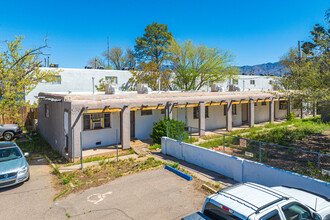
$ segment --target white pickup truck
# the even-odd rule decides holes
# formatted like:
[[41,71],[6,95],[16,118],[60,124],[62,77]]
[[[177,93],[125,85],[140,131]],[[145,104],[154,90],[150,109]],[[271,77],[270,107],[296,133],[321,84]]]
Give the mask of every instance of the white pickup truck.
[[240,183],[224,189],[208,197],[204,203],[202,213],[198,213],[182,218],[184,220],[206,219],[207,220],[211,219],[216,220],[218,219],[235,220],[247,219],[256,220],[330,220],[330,202],[328,198],[300,189],[285,186],[273,187],[268,187],[252,183]]

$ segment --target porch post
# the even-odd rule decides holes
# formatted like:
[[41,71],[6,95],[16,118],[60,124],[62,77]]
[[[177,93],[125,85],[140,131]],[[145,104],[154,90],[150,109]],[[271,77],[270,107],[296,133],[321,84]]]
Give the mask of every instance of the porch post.
[[199,134],[200,136],[204,136],[205,134],[205,104],[204,102],[200,102],[199,105]]
[[289,115],[290,114],[292,110],[291,105],[291,98],[288,98],[287,105],[288,105],[287,108],[287,115]]
[[169,101],[167,104],[166,102],[165,111],[165,117],[170,119],[174,118],[172,116],[172,106],[173,106]]
[[269,103],[269,122],[272,123],[274,122],[275,114],[274,102],[274,98],[271,98],[271,101]]
[[300,117],[302,120],[305,116],[304,115],[304,103],[302,99],[301,101],[301,110],[300,108],[301,112]]
[[254,125],[254,101],[255,100],[251,99],[249,105],[249,127],[253,127]]
[[226,110],[226,129],[227,131],[231,131],[232,129],[232,100],[228,100]]
[[122,108],[121,115],[120,125],[121,133],[120,131],[121,137],[121,141],[122,149],[126,149],[130,148],[130,108],[129,106],[125,106]]

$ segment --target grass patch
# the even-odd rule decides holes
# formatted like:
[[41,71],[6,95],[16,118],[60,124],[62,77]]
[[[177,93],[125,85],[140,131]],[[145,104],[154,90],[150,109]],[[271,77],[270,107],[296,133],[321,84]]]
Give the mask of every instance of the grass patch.
[[192,138],[189,137],[187,138],[182,142],[191,143],[198,142],[199,140],[199,138],[195,137],[190,137]]
[[57,177],[57,183],[59,187],[66,189],[60,194],[54,198],[54,202],[58,198],[69,192],[74,192],[103,184],[107,182],[128,174],[133,173],[139,172],[164,165],[162,162],[154,159],[152,156],[148,158],[142,158],[136,159],[132,158],[124,160],[117,161],[106,161],[102,160],[99,164],[94,166],[88,167],[83,170],[78,170],[70,172],[59,173],[56,167],[53,172]]
[[161,145],[159,144],[153,144],[155,145],[149,146],[149,150],[154,150],[161,149]]
[[23,141],[17,140],[15,141],[20,148],[21,148],[23,152],[28,152],[31,154],[29,155],[35,154],[39,154],[48,156],[52,161],[58,161],[63,159],[60,153],[52,149],[50,145],[48,143],[39,133],[35,132],[33,132],[32,135],[29,135],[31,139],[32,140],[27,141]]

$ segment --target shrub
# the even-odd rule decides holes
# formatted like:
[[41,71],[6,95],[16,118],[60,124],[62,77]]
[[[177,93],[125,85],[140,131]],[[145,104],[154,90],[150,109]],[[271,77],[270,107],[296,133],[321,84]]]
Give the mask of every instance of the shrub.
[[161,144],[161,139],[162,137],[167,135],[167,121],[169,127],[168,129],[169,137],[174,139],[182,141],[188,138],[188,133],[184,131],[185,123],[177,121],[173,119],[165,119],[161,121],[158,121],[160,122],[154,124],[153,130],[150,136],[155,144]]
[[287,121],[293,121],[295,118],[295,113],[291,113],[287,115],[286,116]]

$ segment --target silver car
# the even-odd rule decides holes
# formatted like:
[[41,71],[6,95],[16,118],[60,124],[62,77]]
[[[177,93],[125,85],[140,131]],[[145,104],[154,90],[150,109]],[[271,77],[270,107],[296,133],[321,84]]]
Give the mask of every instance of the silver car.
[[14,143],[8,142],[0,143],[0,188],[9,186],[13,185],[29,180],[30,176],[29,167],[25,157],[29,156],[29,153],[23,153],[19,147]]

